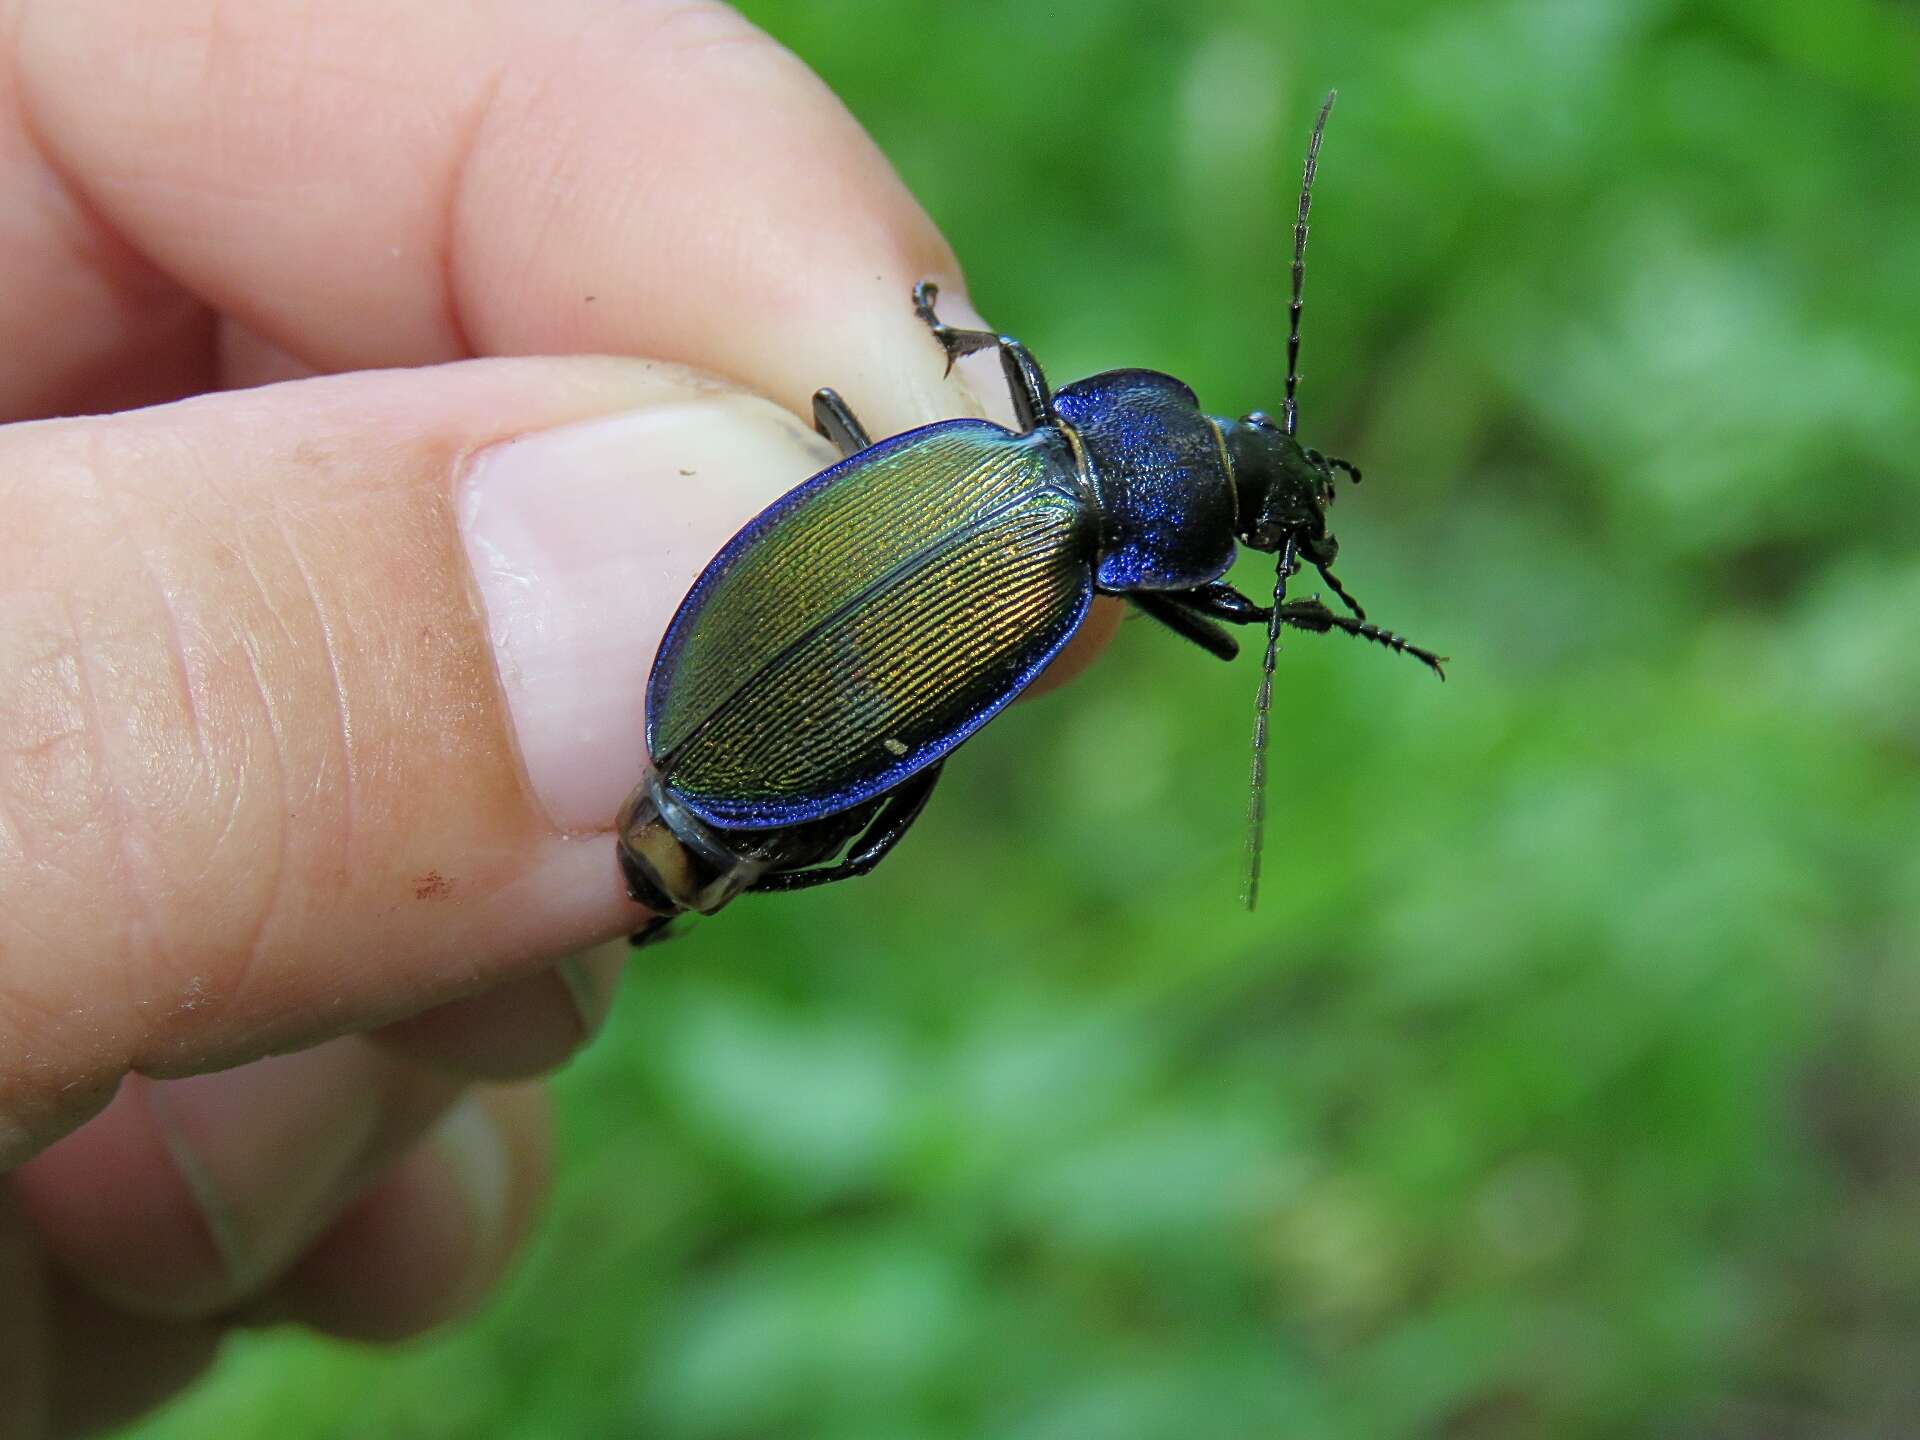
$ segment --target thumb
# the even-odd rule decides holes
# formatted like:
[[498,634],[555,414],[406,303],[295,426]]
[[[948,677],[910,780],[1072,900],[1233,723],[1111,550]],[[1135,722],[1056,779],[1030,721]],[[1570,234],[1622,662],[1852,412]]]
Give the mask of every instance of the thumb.
[[120,415],[0,429],[0,824],[0,1170],[97,1111],[128,1069],[159,1075],[199,1072],[380,1023],[518,976],[634,923],[605,830],[644,762],[641,698],[654,644],[697,571],[746,517],[832,454],[787,412],[676,367],[610,359],[517,359],[315,379]]

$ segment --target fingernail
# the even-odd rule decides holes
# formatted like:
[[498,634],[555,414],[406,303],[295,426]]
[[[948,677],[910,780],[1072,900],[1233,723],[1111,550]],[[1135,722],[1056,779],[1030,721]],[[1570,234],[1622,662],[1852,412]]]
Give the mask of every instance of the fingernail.
[[446,1166],[466,1208],[472,1254],[485,1257],[498,1249],[507,1221],[512,1179],[510,1157],[506,1142],[488,1110],[477,1097],[468,1096],[443,1119],[429,1141]]
[[488,624],[501,680],[530,786],[549,819],[562,831],[606,829],[644,766],[644,689],[655,649],[676,607],[702,568],[741,526],[780,493],[832,462],[833,449],[785,410],[749,396],[719,391],[522,437],[479,453],[460,484],[458,520]]
[[[232,1071],[149,1084],[146,1101],[167,1152],[206,1223],[225,1272],[225,1287],[234,1297],[250,1294],[279,1272],[329,1222],[376,1161],[381,1147],[418,1132],[454,1089],[453,1083],[422,1077],[400,1085],[394,1065],[372,1065],[358,1044],[338,1041],[296,1054],[269,1058]],[[406,1111],[419,1111],[420,1119],[409,1127]]]

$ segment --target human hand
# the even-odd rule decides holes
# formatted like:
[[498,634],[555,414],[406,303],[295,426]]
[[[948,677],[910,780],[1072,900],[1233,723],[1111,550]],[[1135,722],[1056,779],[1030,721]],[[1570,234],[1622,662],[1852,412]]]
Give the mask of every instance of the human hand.
[[528,1078],[559,1064],[605,1015],[623,956],[617,947],[556,964],[644,919],[623,895],[607,830],[642,761],[642,689],[653,647],[694,574],[742,521],[833,453],[795,418],[821,383],[841,389],[877,435],[975,408],[906,303],[915,279],[938,278],[964,316],[953,256],[860,129],[806,68],[720,5],[649,0],[337,1],[0,0],[0,188],[10,203],[0,241],[0,813],[0,1233],[0,1434],[66,1434],[129,1416],[189,1381],[229,1325],[289,1320],[348,1337],[402,1337],[462,1311],[498,1276],[533,1210],[545,1171],[545,1110]]

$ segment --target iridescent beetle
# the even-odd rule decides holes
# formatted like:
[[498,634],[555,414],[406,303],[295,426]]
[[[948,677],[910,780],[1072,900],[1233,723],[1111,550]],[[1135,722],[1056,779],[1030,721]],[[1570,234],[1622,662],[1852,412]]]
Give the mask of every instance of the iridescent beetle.
[[[682,602],[663,639],[647,685],[646,737],[654,765],[618,817],[619,857],[633,898],[656,914],[637,942],[686,909],[710,914],[742,892],[790,891],[868,873],[919,817],[949,754],[1018,695],[1077,632],[1095,594],[1121,595],[1186,639],[1229,661],[1239,647],[1218,622],[1266,626],[1264,668],[1255,711],[1248,904],[1257,896],[1271,681],[1280,629],[1346,633],[1381,643],[1440,672],[1442,658],[1370,623],[1330,570],[1338,549],[1325,521],[1339,471],[1359,482],[1359,470],[1296,441],[1297,366],[1308,211],[1330,93],[1311,132],[1296,220],[1284,407],[1279,424],[1258,411],[1236,420],[1206,415],[1184,382],[1149,370],[1108,371],[1053,392],[1025,346],[1003,334],[950,328],[935,315],[936,286],[916,286],[915,308],[949,358],[997,347],[1020,427],[1017,432],[977,418],[938,422],[874,443],[834,390],[815,393],[814,422],[844,458],[771,504],[719,551]],[[1222,582],[1240,544],[1279,557],[1272,605],[1260,605]],[[1286,601],[1286,583],[1302,562],[1313,565],[1351,616],[1311,599]]]

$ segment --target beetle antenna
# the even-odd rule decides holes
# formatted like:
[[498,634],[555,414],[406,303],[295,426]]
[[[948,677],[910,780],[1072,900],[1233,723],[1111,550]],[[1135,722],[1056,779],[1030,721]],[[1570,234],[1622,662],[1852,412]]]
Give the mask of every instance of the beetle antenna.
[[1249,866],[1245,900],[1249,912],[1257,905],[1263,855],[1267,774],[1266,760],[1272,687],[1282,620],[1281,611],[1287,581],[1294,565],[1296,544],[1290,536],[1282,547],[1278,561],[1272,610],[1269,618],[1261,681],[1257,696],[1254,727],[1248,839]]
[[[1251,911],[1257,904],[1264,845],[1265,802],[1267,783],[1266,762],[1273,675],[1275,670],[1285,588],[1294,565],[1296,549],[1295,539],[1290,536],[1280,551],[1255,716],[1249,813],[1247,907]],[[1312,189],[1324,128],[1338,93],[1330,90],[1320,109],[1309,140],[1294,231],[1287,363],[1282,430],[1289,437],[1296,435],[1298,368],[1305,254]]]
[[1338,91],[1330,91],[1322,105],[1311,135],[1303,170],[1303,178],[1294,230],[1294,250],[1291,271],[1292,281],[1283,420],[1283,432],[1291,437],[1296,433],[1297,415],[1295,395],[1299,376],[1297,365],[1300,343],[1300,325],[1303,303],[1304,255],[1309,231],[1308,222],[1312,187],[1324,128]]

